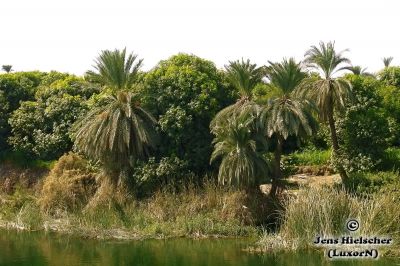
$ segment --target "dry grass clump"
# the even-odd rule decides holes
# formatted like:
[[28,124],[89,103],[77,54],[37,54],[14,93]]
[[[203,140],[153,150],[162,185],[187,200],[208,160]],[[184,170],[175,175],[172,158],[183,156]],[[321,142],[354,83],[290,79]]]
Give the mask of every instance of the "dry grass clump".
[[162,221],[170,221],[176,219],[176,217],[193,217],[200,214],[205,214],[216,218],[221,221],[229,221],[234,220],[239,221],[244,225],[252,225],[263,222],[259,220],[268,216],[268,210],[272,209],[269,199],[258,190],[252,191],[240,190],[223,188],[211,182],[206,182],[202,188],[191,186],[184,188],[180,193],[173,193],[163,190],[158,191],[155,195],[144,203],[146,209],[153,218]]
[[360,228],[357,234],[365,236],[389,236],[395,239],[395,242],[400,239],[400,208],[398,208],[400,199],[395,191],[384,190],[369,197],[361,197],[353,195],[343,190],[339,189],[324,187],[313,187],[302,190],[298,195],[291,198],[285,203],[285,210],[281,212],[282,225],[278,233],[274,236],[266,234],[260,241],[260,246],[267,248],[276,245],[272,242],[285,240],[286,247],[303,248],[312,246],[316,236],[327,237],[339,237],[344,234],[348,234],[345,224],[348,219],[353,218],[358,220],[360,224]]
[[86,205],[97,189],[94,173],[88,169],[86,160],[76,154],[70,153],[61,157],[55,165],[48,176],[44,180],[42,189],[38,201],[42,211],[54,215],[60,212],[67,211],[72,211],[80,209]]

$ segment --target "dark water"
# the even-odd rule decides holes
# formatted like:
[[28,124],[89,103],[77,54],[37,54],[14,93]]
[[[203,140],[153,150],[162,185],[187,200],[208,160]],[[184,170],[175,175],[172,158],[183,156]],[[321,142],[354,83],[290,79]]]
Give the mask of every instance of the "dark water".
[[328,261],[320,253],[288,253],[277,255],[254,255],[242,250],[252,242],[245,240],[194,240],[186,239],[164,240],[152,240],[128,242],[87,240],[56,234],[31,233],[0,230],[0,265],[11,266],[15,265],[22,266],[27,265],[31,266],[44,265],[105,265],[109,266],[116,265],[131,265],[154,266],[158,265],[179,266],[204,266],[208,265],[233,266],[249,265],[253,266],[266,265],[271,266],[292,265],[307,266],[332,265],[375,265],[379,266],[400,265],[400,261],[396,262],[381,259],[377,261]]

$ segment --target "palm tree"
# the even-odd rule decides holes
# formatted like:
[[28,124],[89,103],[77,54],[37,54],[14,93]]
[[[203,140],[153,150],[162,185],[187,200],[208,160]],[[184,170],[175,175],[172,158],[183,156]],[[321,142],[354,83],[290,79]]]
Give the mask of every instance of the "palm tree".
[[393,57],[386,57],[382,58],[382,60],[384,64],[385,68],[389,67],[393,59]]
[[312,134],[317,125],[312,113],[312,105],[308,100],[300,98],[295,92],[307,75],[302,69],[300,63],[296,63],[294,59],[290,58],[289,60],[285,59],[280,63],[274,63],[270,62],[266,74],[271,86],[277,89],[279,95],[274,98],[270,99],[269,104],[263,107],[260,116],[260,123],[268,138],[276,136],[275,163],[275,175],[272,184],[270,195],[275,197],[277,190],[278,182],[282,177],[282,173],[280,167],[282,151],[282,146],[285,140],[290,136],[298,136],[303,137]]
[[252,92],[258,83],[262,82],[263,72],[263,68],[259,68],[256,64],[251,64],[249,60],[245,60],[230,62],[229,66],[225,66],[227,73],[227,77],[229,81],[239,93],[240,97],[236,103],[225,108],[218,113],[210,123],[211,132],[216,136],[214,140],[214,151],[212,155],[211,162],[215,161],[216,158],[223,157],[219,170],[218,178],[220,183],[225,184],[248,185],[253,184],[257,178],[263,177],[266,172],[266,162],[258,150],[257,144],[264,144],[265,141],[261,139],[257,140],[259,135],[254,123],[259,111],[259,107],[252,99]]
[[[340,71],[345,69],[349,66],[344,64],[350,64],[350,60],[343,56],[343,54],[346,50],[337,53],[334,46],[334,43],[330,42],[326,43],[320,42],[319,47],[313,46],[305,53],[305,62],[311,68],[318,70],[322,76],[320,79],[313,80],[308,84],[312,86],[304,86],[306,94],[313,98],[319,110],[319,116],[322,121],[328,121],[330,129],[332,143],[333,157],[337,158],[339,154],[339,147],[333,111],[343,109],[345,106],[346,99],[351,96],[351,86],[349,82],[343,79],[333,77]],[[337,168],[343,181],[347,178],[347,174],[341,164],[337,164]]]
[[2,70],[8,73],[10,73],[12,70],[12,65],[2,65]]
[[103,51],[97,59],[95,67],[99,73],[91,72],[90,75],[103,83],[105,87],[111,90],[111,95],[104,98],[104,104],[94,109],[81,119],[74,125],[73,132],[76,147],[90,158],[101,162],[103,168],[114,185],[119,185],[123,184],[121,177],[125,177],[130,168],[137,159],[145,159],[149,154],[150,149],[154,147],[156,137],[154,129],[156,122],[152,115],[150,114],[140,106],[137,95],[129,91],[134,86],[136,75],[142,61],[135,62],[136,56],[131,54],[127,56],[125,50]]
[[247,186],[254,185],[258,180],[268,175],[269,167],[266,161],[262,155],[257,149],[257,137],[252,129],[254,126],[255,120],[255,116],[243,115],[238,115],[229,117],[224,128],[219,128],[213,131],[216,136],[213,142],[214,146],[214,150],[211,157],[211,162],[215,161],[218,158],[223,157],[219,168],[218,179],[219,183],[228,185]]
[[241,112],[249,107],[254,107],[256,106],[252,100],[252,93],[257,84],[262,83],[263,73],[263,68],[251,63],[249,59],[245,61],[242,59],[241,61],[237,60],[238,61],[229,62],[229,65],[225,66],[226,70],[227,77],[232,86],[237,90],[240,96],[236,103],[225,108],[218,113],[215,117],[211,123],[210,127],[213,128],[227,121],[229,117],[236,114]]
[[366,76],[373,77],[375,76],[371,73],[366,71],[367,69],[368,68],[363,68],[360,66],[350,66],[343,68],[350,71],[355,75],[362,76]]

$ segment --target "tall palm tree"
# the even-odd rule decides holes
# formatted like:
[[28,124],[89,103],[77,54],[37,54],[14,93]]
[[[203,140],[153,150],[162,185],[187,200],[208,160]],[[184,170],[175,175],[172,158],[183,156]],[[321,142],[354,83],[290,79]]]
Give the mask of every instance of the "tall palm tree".
[[[326,43],[320,42],[319,47],[313,46],[305,53],[305,63],[307,63],[309,67],[319,71],[321,76],[320,79],[314,80],[308,84],[312,86],[304,86],[306,93],[313,98],[319,110],[319,116],[322,121],[328,121],[330,129],[332,143],[333,157],[337,158],[339,154],[339,146],[334,117],[334,111],[344,109],[346,100],[351,96],[351,85],[347,80],[339,78],[335,78],[334,75],[341,71],[346,69],[351,61],[342,55],[346,50],[337,53],[334,46],[334,43],[330,42]],[[337,164],[337,168],[343,181],[347,178],[347,174],[341,164]]]
[[218,113],[215,117],[211,123],[210,127],[212,128],[218,125],[227,121],[228,117],[236,114],[241,112],[251,106],[255,107],[256,106],[252,99],[252,93],[257,84],[262,83],[263,73],[263,68],[251,63],[248,58],[245,62],[243,59],[240,61],[238,60],[229,62],[229,65],[225,66],[226,70],[227,77],[232,86],[237,90],[239,94],[239,98],[236,103],[225,108]]
[[384,57],[383,59],[382,57],[383,64],[384,62],[384,66],[385,68],[389,67],[393,59],[393,57]]
[[134,86],[136,77],[141,61],[135,63],[136,55],[131,54],[127,55],[125,50],[102,51],[96,61],[95,67],[99,73],[92,72],[89,74],[103,84],[107,88],[111,90],[111,94],[104,98],[104,104],[94,109],[76,123],[73,128],[73,133],[75,140],[75,146],[93,160],[100,161],[107,175],[115,185],[123,184],[121,177],[125,177],[130,168],[137,159],[143,159],[147,157],[150,149],[154,147],[156,136],[154,131],[156,120],[145,110],[140,106],[137,95],[129,91]]
[[2,65],[2,70],[6,72],[6,73],[10,73],[12,70],[12,65]]
[[276,195],[279,180],[283,177],[280,167],[282,152],[282,146],[285,140],[290,136],[296,136],[303,137],[312,134],[317,124],[312,114],[312,105],[308,100],[300,98],[295,92],[307,75],[302,69],[300,63],[296,63],[294,59],[290,58],[289,60],[285,59],[280,63],[274,63],[270,62],[266,72],[267,77],[270,81],[270,85],[274,87],[280,93],[276,97],[272,98],[267,105],[263,107],[260,116],[260,123],[268,138],[275,136],[276,141],[275,158],[275,172],[270,193],[271,197]]
[[225,124],[224,128],[218,128],[212,132],[216,135],[216,136],[213,142],[214,146],[214,150],[211,157],[211,162],[215,161],[218,158],[222,157],[222,160],[219,169],[218,177],[219,183],[223,184],[241,186],[248,186],[253,185],[259,180],[267,176],[269,169],[267,162],[261,153],[257,149],[257,137],[252,129],[254,127],[255,117],[241,114],[243,115],[231,116]]

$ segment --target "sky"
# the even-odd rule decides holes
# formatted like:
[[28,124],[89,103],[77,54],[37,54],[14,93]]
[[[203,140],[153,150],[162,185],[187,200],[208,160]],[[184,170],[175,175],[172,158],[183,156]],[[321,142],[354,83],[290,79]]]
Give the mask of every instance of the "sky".
[[393,64],[400,64],[400,17],[397,13],[400,9],[400,0],[332,0],[248,0],[244,1],[230,0],[147,0],[143,1],[125,0],[0,0],[0,16],[2,23],[0,31],[0,65],[11,64],[15,71],[39,70],[44,71],[56,70],[81,75],[88,70],[93,69],[93,61],[101,50],[126,48],[144,59],[144,70],[148,70],[156,66],[158,62],[180,52],[193,54],[212,61],[221,68],[230,61],[242,58],[250,60],[260,65],[265,65],[269,61],[278,61],[285,57],[294,57],[298,60],[302,60],[306,50],[312,45],[316,45],[321,41],[334,41],[338,50],[349,49],[346,55],[352,60],[353,65],[368,67],[368,71],[375,72],[383,67],[382,57],[394,56]]

